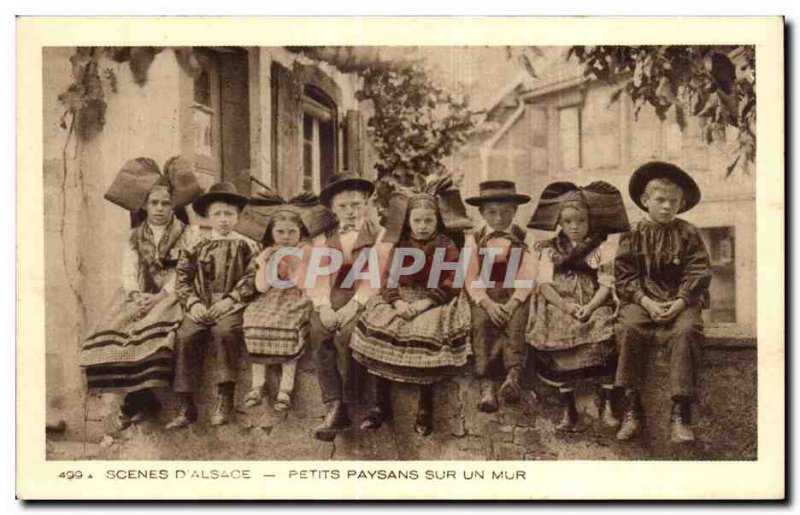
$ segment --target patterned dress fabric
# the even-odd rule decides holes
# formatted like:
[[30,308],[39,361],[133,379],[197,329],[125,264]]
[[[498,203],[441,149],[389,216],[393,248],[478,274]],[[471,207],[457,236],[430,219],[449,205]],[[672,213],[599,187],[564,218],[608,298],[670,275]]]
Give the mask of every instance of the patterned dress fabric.
[[158,301],[145,313],[140,312],[133,299],[133,292],[120,288],[114,295],[107,310],[96,322],[83,343],[81,354],[81,365],[86,373],[89,390],[112,390],[131,392],[145,388],[169,386],[172,378],[175,331],[180,324],[183,314],[177,295],[167,286],[174,280],[176,263],[185,241],[186,225],[174,218],[163,233],[159,241],[154,241],[153,231],[147,223],[142,223],[131,231],[128,244],[136,260],[138,292],[160,295]]
[[[449,237],[439,234],[426,241],[420,241],[410,238],[400,240],[394,248],[416,248],[423,251],[426,258],[424,267],[415,274],[400,276],[397,288],[386,288],[367,302],[364,313],[357,322],[350,345],[355,359],[366,367],[370,373],[395,381],[419,384],[432,384],[440,378],[466,365],[471,349],[470,304],[464,291],[453,288],[454,272],[444,270],[435,288],[428,288],[428,278],[436,248],[445,248],[445,262],[458,262],[459,249]],[[409,320],[400,317],[393,306],[393,302],[398,299],[411,303],[423,299],[433,300],[434,306]],[[389,259],[393,259],[394,249]]]
[[[261,294],[247,306],[244,312],[243,327],[246,347],[252,359],[265,364],[278,364],[293,360],[301,355],[306,348],[309,337],[309,317],[312,306],[310,300],[301,288],[296,286],[289,288],[271,288]],[[279,266],[278,278],[284,280],[290,279],[290,264],[284,270]],[[286,257],[281,264],[294,262]]]
[[[537,373],[542,380],[551,385],[558,386],[581,381],[605,381],[612,377],[616,366],[616,352],[614,342],[614,332],[615,304],[611,298],[593,312],[587,321],[582,322],[551,304],[539,290],[531,303],[531,314],[528,322],[527,341],[534,347]],[[548,284],[567,302],[585,305],[592,299],[600,286],[612,288],[614,283],[613,269],[614,249],[603,237],[589,238],[583,243],[573,247],[566,236],[561,231],[555,238],[536,244],[539,267],[538,280],[540,284]]]

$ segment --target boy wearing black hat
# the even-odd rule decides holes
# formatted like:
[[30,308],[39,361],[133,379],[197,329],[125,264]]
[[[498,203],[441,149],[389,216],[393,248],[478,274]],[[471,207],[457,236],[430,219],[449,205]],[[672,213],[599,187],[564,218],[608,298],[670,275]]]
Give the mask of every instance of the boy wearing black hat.
[[671,163],[653,162],[644,165],[635,171],[629,183],[630,198],[649,215],[621,237],[615,262],[616,289],[622,304],[615,329],[620,352],[616,378],[616,385],[625,388],[628,409],[617,436],[617,440],[629,440],[640,432],[644,418],[639,392],[643,383],[648,344],[653,341],[666,344],[669,352],[669,387],[673,405],[671,415],[671,440],[677,443],[694,441],[691,426],[691,404],[696,398],[696,376],[704,339],[701,311],[707,304],[708,290],[711,279],[710,260],[697,228],[675,215],[689,210],[700,201],[701,193],[695,181],[684,171]]
[[320,249],[326,248],[340,253],[343,259],[340,268],[331,274],[318,277],[315,286],[307,292],[313,303],[313,309],[310,316],[310,340],[314,349],[314,354],[322,400],[326,404],[327,412],[322,424],[314,430],[314,437],[323,441],[333,441],[338,433],[351,426],[347,405],[356,402],[358,375],[349,346],[357,315],[361,310],[366,299],[359,291],[362,281],[358,280],[350,285],[343,284],[361,252],[369,252],[380,236],[380,227],[368,218],[369,199],[375,188],[372,182],[355,175],[341,174],[334,177],[320,192],[320,201],[332,210],[338,220],[338,226],[314,238],[313,247]]
[[[517,193],[513,181],[494,180],[482,182],[479,186],[479,195],[465,200],[468,204],[479,207],[484,223],[468,240],[467,246],[474,249],[467,276],[467,288],[473,302],[472,313],[472,341],[475,358],[475,373],[480,382],[481,396],[478,410],[485,412],[495,412],[499,408],[493,376],[497,368],[506,375],[499,391],[507,402],[516,403],[521,395],[519,381],[522,362],[524,335],[528,312],[528,299],[532,291],[533,268],[526,237],[526,231],[513,222],[519,205],[530,202],[530,196]],[[519,252],[518,268],[514,279],[529,281],[529,286],[507,288],[504,284],[507,269],[512,262],[512,252]],[[476,284],[486,265],[492,268],[488,279],[494,283],[481,287]],[[494,248],[495,257],[481,251],[487,248]],[[485,264],[485,259],[493,259],[493,263]]]
[[238,367],[239,350],[242,345],[242,310],[256,294],[254,273],[249,265],[253,257],[258,254],[258,244],[234,231],[241,211],[247,203],[247,198],[237,193],[234,185],[227,181],[211,185],[208,191],[193,202],[194,211],[208,220],[212,228],[210,236],[183,252],[177,267],[176,291],[186,314],[176,336],[174,391],[179,395],[178,415],[168,424],[167,428],[183,428],[197,419],[193,395],[197,386],[198,375],[202,372],[203,345],[210,339],[215,349],[215,373],[218,386],[218,399],[211,425],[227,424],[233,415],[233,400]]

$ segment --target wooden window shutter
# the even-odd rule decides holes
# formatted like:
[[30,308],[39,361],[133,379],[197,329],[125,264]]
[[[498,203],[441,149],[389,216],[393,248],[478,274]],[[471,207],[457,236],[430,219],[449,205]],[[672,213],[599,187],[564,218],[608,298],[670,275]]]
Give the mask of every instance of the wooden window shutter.
[[274,129],[275,167],[274,172],[275,186],[279,192],[285,196],[291,196],[298,192],[302,175],[302,156],[300,124],[302,117],[302,83],[285,67],[277,63],[273,63],[272,71],[275,100],[273,125]]
[[232,52],[224,54],[220,62],[222,145],[223,179],[234,183],[238,192],[249,196],[250,190],[250,179],[249,175],[250,161],[248,58],[246,52]]
[[346,151],[347,159],[345,166],[348,171],[359,175],[363,175],[363,163],[361,151],[361,138],[362,116],[357,110],[348,110],[346,114],[346,141],[347,147]]

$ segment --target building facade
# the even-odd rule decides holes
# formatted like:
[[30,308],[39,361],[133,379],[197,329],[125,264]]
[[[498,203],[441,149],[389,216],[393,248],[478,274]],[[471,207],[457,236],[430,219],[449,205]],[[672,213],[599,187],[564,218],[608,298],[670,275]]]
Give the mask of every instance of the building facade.
[[[630,221],[634,223],[644,215],[627,196],[627,184],[631,173],[640,165],[653,160],[674,162],[685,169],[696,179],[704,195],[700,205],[681,216],[701,229],[712,260],[711,306],[704,314],[708,335],[723,342],[752,343],[756,336],[756,260],[755,165],[736,170],[726,179],[727,169],[736,150],[736,134],[729,131],[710,144],[706,144],[697,117],[688,117],[686,129],[681,130],[671,109],[666,120],[662,122],[648,105],[635,113],[630,99],[623,93],[615,103],[609,100],[619,85],[584,80],[578,66],[564,61],[531,86],[518,82],[505,89],[509,91],[488,112],[491,130],[472,141],[459,157],[456,166],[462,170],[464,188],[468,193],[477,192],[480,180],[509,179],[515,181],[519,190],[531,195],[535,200],[520,210],[520,220],[528,222],[543,187],[554,181],[570,181],[580,185],[596,180],[607,180],[623,192]],[[536,239],[551,236],[537,231]]]
[[[256,183],[272,186],[287,197],[307,188],[317,192],[332,174],[346,170],[369,175],[372,169],[363,136],[362,112],[369,109],[354,98],[359,79],[355,73],[343,73],[330,64],[315,62],[281,47],[231,47],[193,48],[191,54],[195,68],[192,74],[179,64],[178,50],[166,48],[155,54],[144,83],[138,84],[128,64],[103,58],[98,68],[113,75],[116,91],[106,91],[105,123],[99,134],[85,142],[59,125],[64,109],[57,98],[72,82],[71,48],[48,48],[43,52],[44,102],[43,123],[46,253],[46,322],[48,405],[60,416],[79,415],[84,381],[78,372],[80,341],[96,315],[101,312],[120,282],[120,265],[124,243],[130,227],[128,213],[102,198],[118,170],[129,159],[148,156],[162,166],[169,157],[180,154],[194,159],[196,174],[203,187],[224,179],[235,183],[240,192],[248,194]],[[189,212],[194,222],[203,222]]]

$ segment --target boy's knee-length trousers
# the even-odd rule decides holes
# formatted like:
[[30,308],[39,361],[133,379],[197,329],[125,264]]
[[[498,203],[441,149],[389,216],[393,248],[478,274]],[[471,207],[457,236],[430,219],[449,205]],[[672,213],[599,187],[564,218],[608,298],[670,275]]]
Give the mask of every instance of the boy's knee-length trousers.
[[337,331],[330,331],[322,324],[318,312],[313,310],[310,317],[310,339],[312,343],[322,401],[326,403],[337,400],[347,403],[356,402],[358,386],[358,374],[357,365],[353,359],[349,344],[356,322],[357,316]]
[[[513,368],[521,367],[523,358],[523,351],[529,307],[529,299],[518,306],[505,327],[501,328],[494,325],[485,309],[471,302],[472,341],[473,351],[475,355],[475,375],[480,378],[488,377],[492,369],[496,367],[507,372]],[[493,301],[503,304],[509,300],[513,291],[501,291],[499,295],[490,289],[489,296]]]
[[619,353],[616,381],[617,386],[629,388],[640,388],[645,380],[646,363],[648,359],[648,345],[652,342],[662,345],[666,345],[669,358],[669,386],[671,398],[681,398],[695,399],[697,371],[700,365],[704,341],[703,324],[699,306],[690,306],[668,324],[658,324],[652,320],[646,310],[637,304],[626,304],[621,307],[615,329]]
[[236,382],[240,349],[243,340],[242,323],[242,310],[222,317],[213,325],[199,324],[186,316],[177,331],[175,347],[175,371],[173,387],[175,392],[188,393],[196,391],[203,368],[203,361],[204,345],[209,340],[214,349],[214,368],[217,384]]

